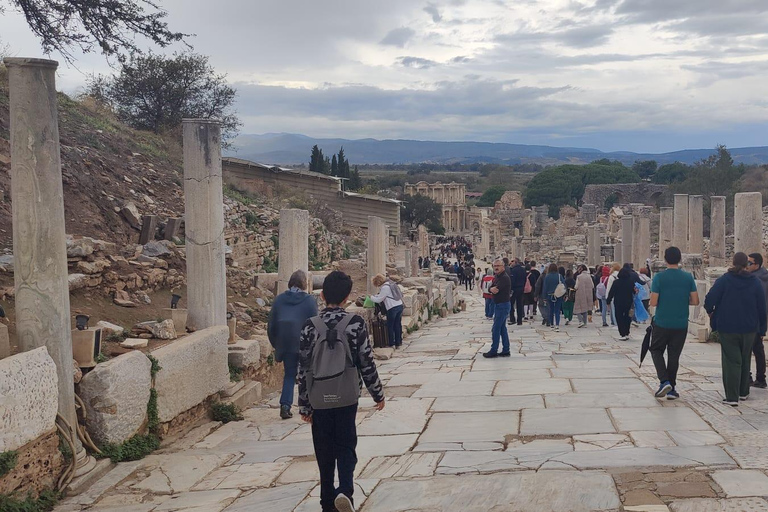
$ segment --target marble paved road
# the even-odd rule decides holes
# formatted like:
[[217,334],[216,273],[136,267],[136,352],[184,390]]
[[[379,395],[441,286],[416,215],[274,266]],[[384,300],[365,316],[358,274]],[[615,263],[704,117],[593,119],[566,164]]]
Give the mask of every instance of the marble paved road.
[[[359,437],[355,498],[363,512],[430,511],[689,511],[768,510],[768,391],[756,390],[737,410],[722,405],[719,346],[689,342],[682,357],[678,401],[659,401],[652,396],[657,384],[651,358],[638,368],[639,350],[643,329],[636,329],[630,341],[619,341],[617,332],[590,324],[582,329],[570,325],[557,333],[535,323],[513,328],[511,358],[484,359],[480,354],[489,348],[489,327],[477,296],[467,296],[468,311],[430,324],[409,337],[407,346],[389,359],[378,361],[389,402],[383,412],[373,412],[370,397],[362,398],[358,421]],[[318,474],[314,460],[309,427],[297,419],[279,421],[275,399],[246,411],[244,422],[203,425],[172,446],[141,461],[121,464],[84,494],[64,502],[57,510],[61,512],[85,510],[122,512],[221,511],[299,512],[319,510]]]

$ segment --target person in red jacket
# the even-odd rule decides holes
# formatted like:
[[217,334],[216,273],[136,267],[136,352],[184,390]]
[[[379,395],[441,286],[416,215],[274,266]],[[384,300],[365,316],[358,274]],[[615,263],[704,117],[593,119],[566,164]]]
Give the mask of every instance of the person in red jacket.
[[486,269],[485,274],[482,279],[480,288],[482,296],[485,301],[485,317],[489,320],[493,319],[495,306],[493,294],[490,291],[494,278],[490,269]]

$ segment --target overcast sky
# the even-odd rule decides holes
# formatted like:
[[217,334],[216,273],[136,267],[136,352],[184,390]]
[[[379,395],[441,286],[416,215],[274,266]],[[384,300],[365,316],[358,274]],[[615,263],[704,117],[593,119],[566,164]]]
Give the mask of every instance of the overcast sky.
[[[161,0],[172,29],[196,35],[188,40],[199,53],[209,55],[216,70],[226,73],[239,92],[237,108],[246,133],[289,132],[319,137],[370,138],[412,138],[428,140],[470,140],[594,147],[598,149],[658,152],[689,148],[709,148],[720,142],[732,147],[768,145],[768,36],[765,31],[768,0],[385,0]],[[0,36],[17,56],[40,56],[40,47],[19,15],[7,11],[0,19]],[[101,55],[77,55],[76,67],[60,66],[59,87],[70,93],[82,86],[86,73],[110,71]]]

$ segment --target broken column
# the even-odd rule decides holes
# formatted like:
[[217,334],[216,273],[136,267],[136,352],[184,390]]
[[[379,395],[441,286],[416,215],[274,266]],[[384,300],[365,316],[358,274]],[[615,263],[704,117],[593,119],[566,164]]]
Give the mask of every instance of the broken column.
[[635,210],[636,215],[633,222],[633,230],[632,261],[635,271],[644,267],[646,263],[646,259],[650,257],[650,207],[644,206],[638,206]]
[[386,266],[388,251],[388,229],[383,219],[373,216],[368,216],[368,223],[367,266],[367,290],[370,295],[378,290],[372,284],[371,279],[378,274],[386,275]]
[[520,256],[518,250],[518,243],[517,238],[513,237],[510,242],[510,252],[509,259],[521,257]]
[[726,251],[726,196],[711,196],[710,231],[709,260],[709,266],[714,267],[723,267],[727,266]]
[[672,245],[678,247],[682,253],[688,253],[688,229],[689,215],[688,211],[689,205],[689,199],[687,194],[674,194],[674,208],[673,231]]
[[[20,349],[25,352],[44,346],[56,364],[58,380],[58,413],[72,426],[77,424],[74,393],[73,363],[64,207],[55,81],[57,62],[43,59],[5,58],[9,82],[12,212],[16,321],[17,338]],[[85,453],[76,433],[72,432],[76,447],[77,468],[75,476],[80,476],[94,467],[95,461]]]
[[621,219],[622,248],[621,259],[621,264],[632,262],[633,236],[633,217],[630,215],[624,215]]
[[588,228],[588,266],[596,266],[602,264],[601,245],[602,245],[600,229],[598,225],[593,225]]
[[663,260],[665,250],[672,245],[673,234],[674,216],[673,207],[661,207],[660,210],[659,237],[659,259]]
[[406,262],[407,265],[410,265],[411,273],[412,277],[418,277],[420,272],[418,257],[419,259],[419,253],[418,246],[412,246],[410,253],[410,261]]
[[426,227],[423,225],[419,225],[417,229],[418,241],[418,256],[425,258],[429,256],[429,246],[428,233]]
[[404,264],[403,268],[404,272],[403,277],[408,278],[412,277],[411,258],[411,250],[409,246],[404,249]]
[[735,198],[734,221],[734,236],[735,252],[743,252],[747,254],[758,252],[762,254],[762,227],[763,223],[762,214],[762,194],[759,192],[748,192],[746,193],[736,193]]
[[[288,290],[288,284],[291,274],[298,270],[302,270],[308,275],[309,269],[309,249],[308,245],[309,227],[309,211],[299,209],[284,209],[280,211],[279,230],[279,248],[277,293],[279,294]],[[308,276],[308,284],[312,283]]]
[[704,201],[703,196],[699,195],[689,195],[688,218],[688,252],[692,254],[703,254],[703,209]]
[[183,119],[183,150],[185,213],[186,257],[188,282],[187,287],[188,318],[187,327],[193,331],[215,326],[227,326],[226,280],[221,155],[221,126],[218,121],[199,119]]

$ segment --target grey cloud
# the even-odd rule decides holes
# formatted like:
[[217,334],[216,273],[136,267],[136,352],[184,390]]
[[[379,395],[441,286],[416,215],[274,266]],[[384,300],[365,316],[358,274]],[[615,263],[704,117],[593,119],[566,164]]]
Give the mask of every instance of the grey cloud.
[[430,15],[434,23],[438,23],[442,20],[442,16],[437,6],[432,3],[428,3],[426,7],[422,10]]
[[717,61],[712,61],[695,65],[684,65],[680,68],[700,75],[698,81],[700,85],[708,85],[723,80],[733,80],[760,75],[763,76],[768,72],[768,61],[758,61],[734,63]]
[[465,63],[469,62],[473,60],[472,58],[465,56],[458,56],[451,59],[452,64],[453,63]]
[[603,45],[607,42],[613,32],[613,27],[604,24],[599,25],[586,25],[553,32],[532,32],[520,31],[513,33],[501,34],[495,37],[496,42],[503,43],[530,45],[538,45],[548,42],[558,42],[570,47],[579,48],[585,48]]
[[394,29],[387,33],[387,35],[378,44],[394,46],[402,48],[415,35],[415,31],[408,27],[402,27],[400,28]]
[[763,14],[768,12],[768,4],[763,0],[676,0],[672,1],[666,0],[623,0],[616,6],[615,13],[621,15],[626,15],[636,22],[647,22],[652,23],[687,18],[694,18],[713,15],[719,16],[737,14]]
[[425,69],[433,67],[438,64],[436,61],[428,59],[416,57],[408,56],[404,56],[397,59],[400,64],[405,67],[410,67],[418,69]]

